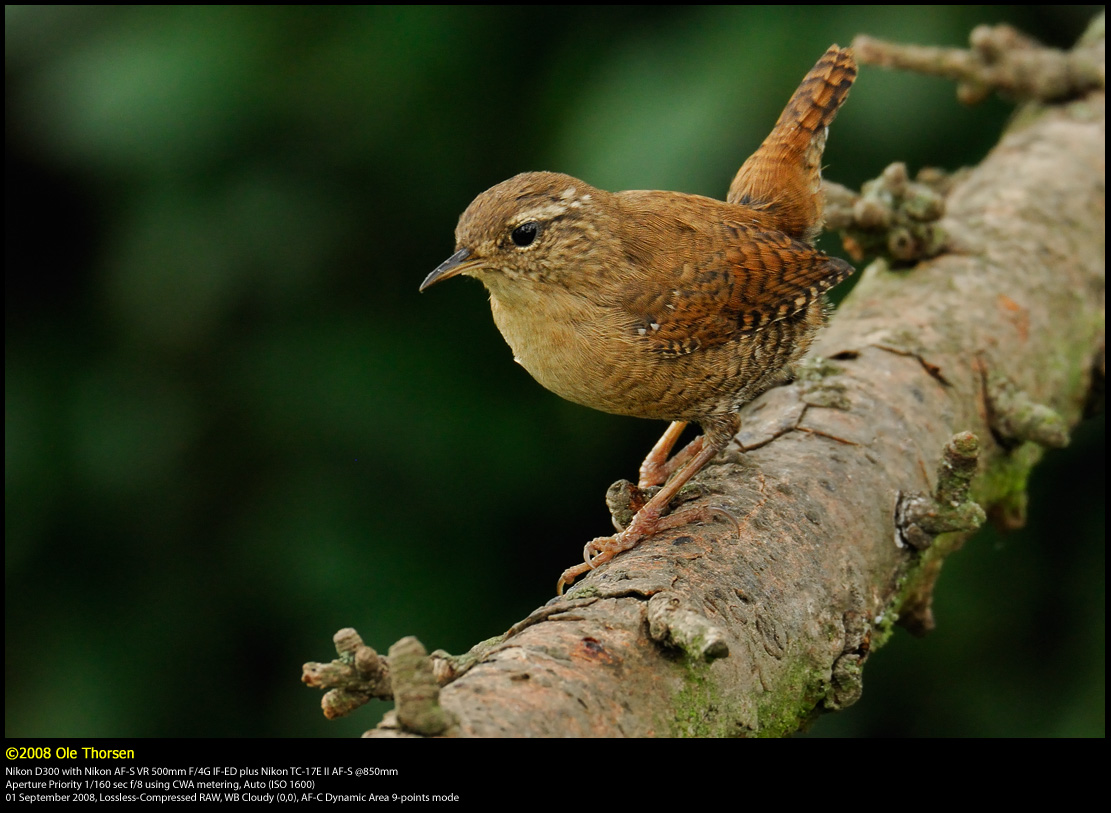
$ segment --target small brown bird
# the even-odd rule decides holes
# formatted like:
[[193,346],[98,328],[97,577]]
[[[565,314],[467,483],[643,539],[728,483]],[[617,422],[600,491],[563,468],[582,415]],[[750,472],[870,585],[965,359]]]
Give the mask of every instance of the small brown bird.
[[[456,230],[456,252],[425,279],[419,290],[459,274],[478,278],[489,291],[494,320],[518,360],[540,384],[568,400],[607,412],[673,422],[640,467],[640,488],[665,484],[620,533],[590,541],[584,551],[585,563],[569,568],[559,579],[559,588],[659,530],[691,521],[661,515],[680,488],[730,443],[740,426],[739,408],[789,376],[789,365],[803,355],[824,318],[822,294],[850,275],[853,267],[812,247],[822,223],[821,160],[828,127],[857,76],[852,50],[832,46],[804,78],[766,140],[738,171],[725,201],[668,191],[605,192],[563,173],[523,172],[479,195],[463,213]],[[667,460],[683,428],[694,420],[704,434]]]

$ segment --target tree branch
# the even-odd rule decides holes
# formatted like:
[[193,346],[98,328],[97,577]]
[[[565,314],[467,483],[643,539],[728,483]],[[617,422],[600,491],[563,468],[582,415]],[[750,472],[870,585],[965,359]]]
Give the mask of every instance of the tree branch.
[[[460,736],[565,736],[780,735],[793,732],[819,712],[847,707],[860,696],[862,664],[900,621],[916,632],[929,630],[931,589],[946,555],[959,548],[978,520],[966,489],[994,520],[1009,526],[1022,521],[1026,480],[1044,445],[1058,445],[1081,417],[1104,349],[1104,95],[1101,88],[1057,107],[1028,106],[980,166],[954,179],[944,198],[943,252],[909,270],[893,270],[885,260],[872,263],[837,312],[794,383],[772,390],[744,409],[738,441],[696,480],[712,495],[703,499],[743,519],[739,530],[728,523],[686,526],[656,535],[607,564],[509,630],[461,659],[404,650],[422,688],[434,672],[443,686],[432,732]],[[414,733],[408,696],[430,697],[404,682],[394,668],[391,692],[400,704],[372,735]],[[361,662],[380,664],[372,649]]]

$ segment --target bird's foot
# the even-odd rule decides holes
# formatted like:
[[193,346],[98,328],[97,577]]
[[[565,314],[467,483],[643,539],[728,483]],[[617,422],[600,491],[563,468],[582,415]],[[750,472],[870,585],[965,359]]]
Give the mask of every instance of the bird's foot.
[[617,554],[635,547],[640,541],[656,532],[661,520],[659,510],[646,505],[638,511],[627,528],[612,536],[595,538],[584,546],[584,563],[566,569],[557,583],[557,593],[562,595],[564,588],[570,585],[580,576],[611,560]]
[[698,505],[663,518],[654,510],[641,509],[626,529],[612,536],[596,538],[584,546],[584,562],[564,571],[557,583],[557,594],[562,595],[565,588],[571,585],[577,578],[614,558],[617,554],[633,548],[646,538],[660,531],[684,526],[696,522],[707,522],[715,519],[730,522],[740,531],[741,523],[731,512],[719,507]]

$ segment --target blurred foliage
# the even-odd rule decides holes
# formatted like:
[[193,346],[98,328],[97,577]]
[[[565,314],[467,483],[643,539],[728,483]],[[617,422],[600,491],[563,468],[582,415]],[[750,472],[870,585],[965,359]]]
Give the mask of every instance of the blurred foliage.
[[[350,624],[381,650],[406,633],[455,652],[501,630],[550,596],[556,575],[579,555],[566,541],[591,538],[609,525],[601,497],[610,481],[631,474],[663,426],[595,413],[550,396],[516,366],[492,324],[481,286],[464,282],[418,296],[417,285],[452,250],[454,221],[475,194],[518,171],[552,168],[605,188],[668,188],[721,196],[738,165],[763,138],[798,80],[832,41],[846,44],[857,34],[960,47],[976,23],[1009,21],[1053,44],[1068,46],[1094,13],[1093,7],[480,7],[6,6],[6,595],[5,599],[7,736],[351,735],[375,724],[383,703],[336,724],[321,718],[317,695],[298,684],[301,661],[331,658],[330,634]],[[1101,735],[1104,729],[1103,422],[1037,472],[1028,531],[1001,539],[985,534],[947,564],[936,603],[940,629],[925,642],[901,635],[869,662],[861,704],[815,725],[814,734]],[[866,68],[830,135],[827,176],[856,185],[893,160],[952,167],[977,161],[994,142],[1011,109],[999,100],[965,110],[947,82]]]

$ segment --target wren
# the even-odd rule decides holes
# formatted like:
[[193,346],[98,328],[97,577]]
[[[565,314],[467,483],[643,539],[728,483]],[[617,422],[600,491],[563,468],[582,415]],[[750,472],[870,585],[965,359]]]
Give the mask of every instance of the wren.
[[[824,293],[853,273],[851,266],[812,247],[822,225],[821,160],[828,128],[858,73],[851,49],[830,46],[794,93],[769,136],[737,172],[725,201],[669,191],[606,192],[562,173],[524,172],[483,192],[464,210],[456,230],[456,252],[423,280],[420,290],[457,275],[475,276],[488,289],[494,320],[521,365],[543,386],[568,400],[606,412],[673,422],[640,467],[639,487],[664,485],[617,535],[591,540],[584,549],[585,562],[563,572],[558,589],[661,529],[691,522],[688,511],[665,517],[663,512],[682,486],[731,442],[740,427],[739,408],[788,377],[790,365],[805,353],[825,316]],[[698,422],[704,434],[668,460],[671,451],[687,422]]]

